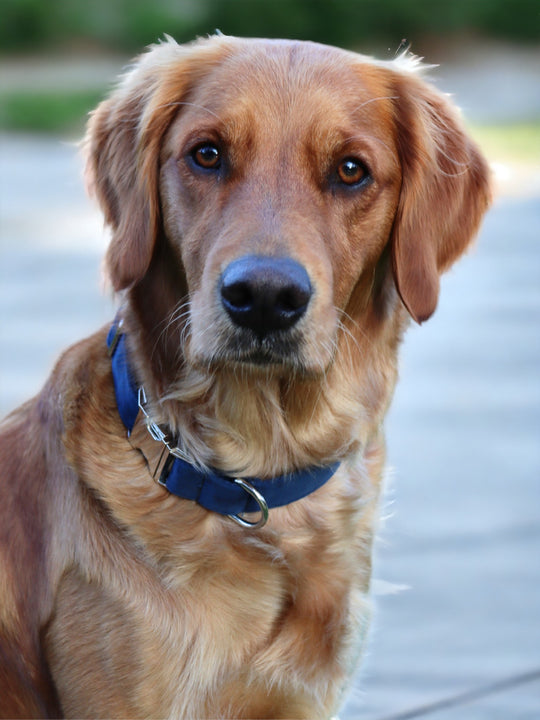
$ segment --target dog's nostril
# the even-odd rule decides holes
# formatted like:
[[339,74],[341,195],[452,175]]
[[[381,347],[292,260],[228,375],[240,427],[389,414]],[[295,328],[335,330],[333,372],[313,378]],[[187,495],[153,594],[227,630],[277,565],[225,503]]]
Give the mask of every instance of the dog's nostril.
[[223,299],[232,307],[240,309],[249,307],[253,302],[253,293],[249,286],[246,282],[238,281],[229,282],[228,284],[223,281],[221,291]]
[[276,298],[276,310],[284,312],[296,312],[306,307],[311,296],[311,287],[309,286],[297,285],[299,286],[286,287]]
[[290,329],[305,313],[312,295],[311,283],[304,267],[290,258],[276,258],[261,256],[246,256],[231,263],[222,274],[221,283],[221,301],[229,316],[237,326],[251,329],[261,337],[273,331]]

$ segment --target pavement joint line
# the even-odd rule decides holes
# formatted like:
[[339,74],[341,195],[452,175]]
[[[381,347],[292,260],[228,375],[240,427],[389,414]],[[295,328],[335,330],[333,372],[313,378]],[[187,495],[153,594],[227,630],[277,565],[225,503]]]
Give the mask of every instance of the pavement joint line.
[[505,678],[463,693],[408,710],[379,718],[379,720],[414,720],[419,717],[426,716],[439,711],[453,708],[473,702],[497,693],[512,689],[531,682],[540,681],[540,669],[536,669],[531,671]]

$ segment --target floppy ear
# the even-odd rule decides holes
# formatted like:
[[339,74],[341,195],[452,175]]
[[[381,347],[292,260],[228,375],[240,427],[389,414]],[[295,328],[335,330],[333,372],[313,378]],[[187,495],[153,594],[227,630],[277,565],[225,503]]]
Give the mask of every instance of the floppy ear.
[[487,163],[474,143],[467,135],[456,111],[442,94],[410,72],[396,73],[393,97],[398,148],[402,170],[402,187],[392,235],[392,258],[394,278],[402,300],[413,319],[419,323],[428,319],[436,308],[439,290],[439,274],[448,268],[465,249],[474,236],[490,200],[489,173]]
[[106,258],[107,269],[114,287],[118,291],[129,287],[141,280],[149,267],[161,222],[158,185],[160,148],[164,134],[175,116],[191,85],[215,60],[226,43],[226,38],[214,37],[188,45],[178,45],[171,39],[153,47],[138,59],[132,69],[124,76],[117,89],[91,114],[84,142],[87,181],[90,191],[96,194],[106,220],[113,232]]

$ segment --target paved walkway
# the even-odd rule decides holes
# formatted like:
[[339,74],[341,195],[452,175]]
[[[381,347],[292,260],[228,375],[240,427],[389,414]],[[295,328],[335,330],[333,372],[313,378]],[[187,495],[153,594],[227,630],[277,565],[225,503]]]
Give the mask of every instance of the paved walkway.
[[[499,199],[485,222],[477,247],[444,279],[440,306],[436,315],[422,328],[411,328],[403,348],[401,379],[387,425],[391,470],[376,556],[374,589],[377,609],[368,656],[341,719],[346,720],[401,720],[425,717],[435,720],[538,720],[540,713],[540,370],[540,189],[534,184]],[[40,388],[59,350],[112,317],[114,303],[100,292],[100,261],[106,242],[100,216],[84,195],[76,148],[61,141],[3,135],[0,140],[0,415]]]

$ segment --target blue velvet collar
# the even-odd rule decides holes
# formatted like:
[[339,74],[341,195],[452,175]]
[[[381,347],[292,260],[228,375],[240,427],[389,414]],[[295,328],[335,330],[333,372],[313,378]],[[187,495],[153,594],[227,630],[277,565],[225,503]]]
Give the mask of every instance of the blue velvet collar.
[[[289,504],[307,496],[319,488],[331,478],[339,467],[339,463],[321,467],[313,467],[268,479],[227,477],[216,470],[202,470],[175,454],[175,449],[169,446],[158,426],[148,422],[150,434],[157,440],[163,442],[170,453],[157,479],[169,492],[182,498],[194,501],[208,510],[229,516],[244,527],[262,527],[268,516],[268,509]],[[121,323],[114,322],[106,338],[112,365],[113,379],[118,410],[129,437],[140,412],[145,410],[140,400],[145,391],[136,385],[128,362],[125,336],[121,330]],[[246,520],[240,516],[249,512],[260,512],[260,519],[254,523]]]

